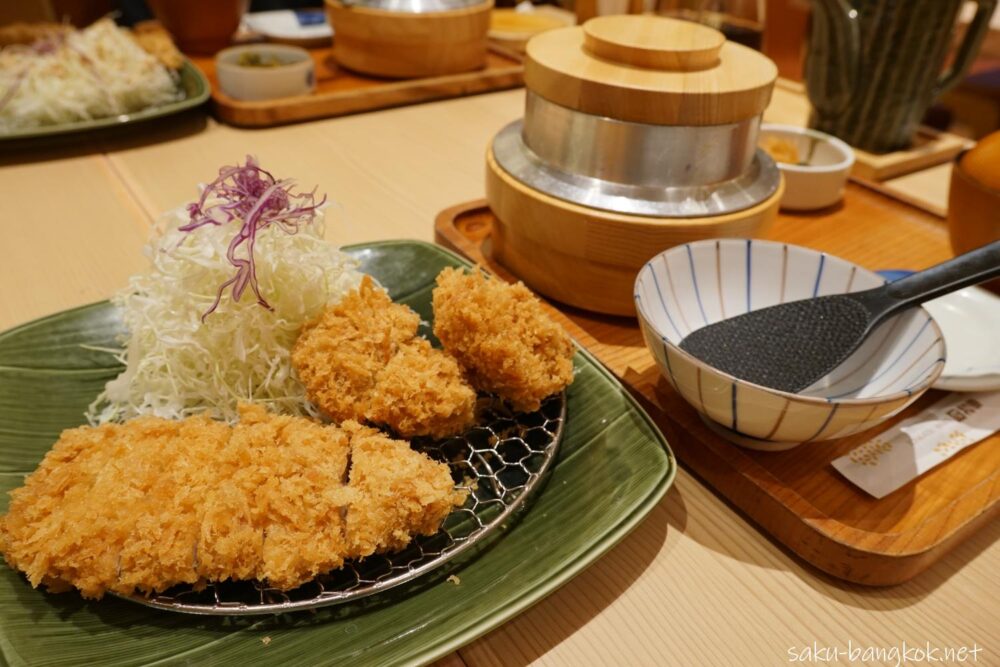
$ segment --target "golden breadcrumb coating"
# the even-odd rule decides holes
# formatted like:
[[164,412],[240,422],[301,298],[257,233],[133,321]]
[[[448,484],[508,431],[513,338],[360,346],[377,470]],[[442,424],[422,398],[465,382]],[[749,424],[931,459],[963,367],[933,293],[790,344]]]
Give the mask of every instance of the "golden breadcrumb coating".
[[15,22],[0,27],[0,47],[17,44],[29,45],[40,39],[47,38],[56,38],[74,31],[73,25],[50,22]]
[[275,588],[292,589],[352,558],[406,546],[414,534],[433,534],[453,507],[464,502],[467,492],[455,490],[448,466],[412,450],[405,441],[392,440],[350,421],[341,428],[321,425],[303,418],[271,415],[259,406],[240,406],[241,421],[234,428],[199,416],[175,422],[146,416],[123,424],[68,429],[21,488],[12,491],[9,512],[0,519],[0,547],[9,565],[24,572],[33,586],[44,584],[54,591],[76,586],[85,597],[100,598],[108,590],[120,593],[160,591],[180,583],[198,584],[229,579],[265,579]]
[[395,355],[402,343],[410,341],[417,335],[419,316],[404,305],[394,304],[385,291],[377,287],[369,276],[365,276],[357,290],[348,293],[337,305],[330,307],[317,318],[305,325],[293,348],[291,356],[293,366],[306,387],[309,397],[335,421],[364,420],[369,394],[373,391],[377,372]]
[[119,590],[130,590],[146,578],[158,581],[195,583],[199,578],[193,563],[195,538],[200,522],[197,513],[178,511],[192,504],[202,506],[200,495],[212,461],[203,454],[225,443],[230,428],[201,417],[176,423],[154,418],[139,418],[128,424],[66,430],[22,488],[12,491],[8,514],[0,520],[0,545],[9,564],[25,572],[33,585],[58,581],[73,583],[87,597],[100,597],[113,582]]
[[[345,535],[349,546],[349,558],[360,558],[379,552],[402,550],[410,543],[413,534],[432,535],[438,531],[441,523],[454,507],[464,502],[468,492],[456,490],[447,465],[440,463],[430,463],[426,456],[415,452],[404,442],[391,439],[377,430],[362,426],[356,422],[347,422],[342,426],[351,436],[351,464],[349,486],[362,498],[352,504],[347,514]],[[438,466],[434,474],[430,474],[429,465]]]
[[351,446],[348,435],[340,429],[326,426],[301,418],[271,415],[261,406],[241,408],[241,421],[234,429],[229,445],[246,461],[232,478],[239,492],[248,498],[253,528],[264,535],[255,578],[265,580],[277,588],[287,589],[296,587],[320,574],[342,566],[349,545],[345,542],[341,510],[359,499],[345,485]]
[[428,435],[439,438],[465,431],[475,420],[476,392],[466,383],[461,369],[454,359],[440,350],[434,349],[427,340],[418,338],[400,347],[397,353],[376,375],[375,390],[372,394],[364,417],[372,423],[391,425],[395,431],[405,436]]
[[175,70],[180,70],[184,64],[184,57],[174,43],[170,34],[158,21],[150,20],[137,23],[133,26],[130,34],[143,50],[158,59],[165,67]]
[[455,357],[477,389],[496,394],[509,401],[516,410],[531,411],[539,409],[542,400],[568,386],[573,380],[573,344],[564,329],[549,317],[539,300],[521,283],[510,285],[496,279],[489,279],[478,269],[468,273],[460,269],[446,268],[437,276],[437,287],[433,290],[434,332],[448,353]]
[[474,423],[476,394],[464,378],[460,367],[451,359],[417,336],[420,316],[405,305],[393,303],[387,293],[366,276],[359,287],[304,327],[292,350],[292,364],[306,388],[309,399],[335,421],[353,420],[387,425],[402,437],[429,436],[439,438],[460,433]]

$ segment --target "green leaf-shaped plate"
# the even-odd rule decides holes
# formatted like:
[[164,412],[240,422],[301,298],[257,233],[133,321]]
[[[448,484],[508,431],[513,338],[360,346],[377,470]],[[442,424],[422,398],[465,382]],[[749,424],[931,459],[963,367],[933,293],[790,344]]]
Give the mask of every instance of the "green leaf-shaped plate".
[[[459,584],[443,581],[418,582],[356,604],[324,608],[312,613],[246,619],[188,616],[154,610],[109,596],[100,601],[83,601],[76,593],[50,594],[31,588],[22,576],[0,565],[0,663],[15,665],[142,665],[146,664],[281,665],[340,665],[413,663],[434,660],[499,625],[575,576],[634,528],[666,492],[675,474],[675,461],[662,435],[619,383],[584,350],[575,355],[576,378],[568,393],[568,419],[559,457],[547,485],[521,521],[479,557],[458,570]],[[21,484],[23,475],[34,468],[62,429],[81,424],[83,411],[104,384],[120,370],[106,355],[80,346],[114,346],[120,323],[112,306],[104,302],[56,314],[0,334],[0,509],[7,509],[7,491]],[[348,248],[393,295],[430,319],[430,294],[436,274],[446,266],[464,265],[464,260],[434,245],[413,242],[385,242]]]

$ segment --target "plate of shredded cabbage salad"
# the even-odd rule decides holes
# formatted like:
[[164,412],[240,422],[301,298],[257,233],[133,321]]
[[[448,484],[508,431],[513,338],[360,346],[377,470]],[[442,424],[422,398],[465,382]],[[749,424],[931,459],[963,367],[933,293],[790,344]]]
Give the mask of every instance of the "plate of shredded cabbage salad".
[[325,240],[325,197],[317,197],[315,191],[297,191],[294,181],[278,179],[249,156],[244,164],[222,167],[214,181],[202,187],[198,200],[162,215],[144,252],[151,264],[146,272],[131,277],[129,284],[113,298],[128,332],[116,354],[126,368],[90,406],[86,417],[93,425],[148,415],[175,420],[200,413],[235,422],[238,401],[259,403],[278,413],[317,417],[318,413],[291,369],[290,351],[303,325],[359,285],[362,277],[355,260]]
[[117,26],[110,18],[104,18],[81,30],[58,24],[28,24],[20,30],[0,32],[0,140],[22,139],[78,132],[116,126],[177,113],[200,105],[209,98],[210,88],[204,75],[176,50],[167,33],[157,26],[131,30]]

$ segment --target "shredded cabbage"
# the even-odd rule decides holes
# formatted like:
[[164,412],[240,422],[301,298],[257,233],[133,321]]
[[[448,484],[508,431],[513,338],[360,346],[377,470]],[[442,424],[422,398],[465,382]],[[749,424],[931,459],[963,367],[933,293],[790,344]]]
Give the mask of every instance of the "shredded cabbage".
[[[252,292],[240,298],[217,301],[219,286],[232,278],[233,264],[228,254],[235,234],[241,233],[241,219],[225,224],[208,224],[190,230],[191,212],[179,208],[165,215],[157,225],[163,230],[144,250],[152,265],[149,272],[131,277],[128,287],[114,297],[128,331],[120,357],[127,370],[110,382],[89,409],[86,417],[94,424],[146,415],[177,419],[194,414],[208,414],[214,418],[235,422],[237,401],[259,402],[280,413],[318,416],[290,365],[290,351],[302,325],[357,286],[361,277],[354,260],[324,240],[324,211],[316,210],[314,220],[291,229],[275,224],[257,230],[255,240],[255,271],[260,293],[266,296],[269,308],[262,307]],[[215,311],[203,321],[203,315],[216,303]]]
[[82,30],[38,42],[30,46],[12,45],[0,50],[0,133],[8,133],[18,129],[108,117],[165,104],[182,98],[176,75],[138,45],[126,31],[109,19],[103,19]]

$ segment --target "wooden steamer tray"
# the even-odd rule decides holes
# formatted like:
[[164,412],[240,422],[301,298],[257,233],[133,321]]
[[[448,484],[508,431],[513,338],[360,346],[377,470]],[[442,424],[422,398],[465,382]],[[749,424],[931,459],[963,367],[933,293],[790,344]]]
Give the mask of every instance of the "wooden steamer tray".
[[309,50],[315,62],[317,86],[313,94],[260,101],[241,101],[224,94],[219,87],[213,57],[191,57],[192,61],[202,70],[211,85],[212,106],[219,119],[231,125],[247,127],[266,127],[468,95],[514,88],[523,84],[523,68],[521,55],[490,43],[485,68],[463,73],[425,78],[396,80],[373,77],[352,72],[339,66],[332,57],[333,49],[329,47]]
[[[835,441],[807,444],[785,452],[767,453],[742,449],[718,437],[660,375],[633,319],[604,316],[559,305],[556,315],[580,344],[589,350],[634,393],[666,435],[680,462],[804,560],[839,578],[867,585],[893,585],[914,577],[979,528],[1000,515],[1000,433],[970,448],[883,499],[874,499],[845,480],[829,462],[945,395],[932,390],[899,416],[867,432]],[[873,269],[921,269],[950,257],[946,228],[929,214],[892,203],[860,186],[850,184],[842,206],[821,215],[780,215],[768,238],[831,252]],[[491,258],[490,238],[494,217],[483,200],[446,209],[436,219],[436,239],[510,281],[515,277]]]

